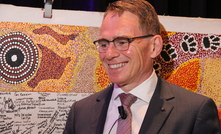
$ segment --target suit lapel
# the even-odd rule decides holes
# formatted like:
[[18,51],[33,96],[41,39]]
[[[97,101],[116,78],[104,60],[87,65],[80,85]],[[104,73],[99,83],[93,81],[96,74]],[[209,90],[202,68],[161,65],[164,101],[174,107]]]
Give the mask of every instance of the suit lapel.
[[140,130],[139,134],[144,134],[148,133],[157,134],[163,125],[167,118],[170,114],[173,109],[173,104],[172,106],[171,101],[174,97],[168,86],[167,82],[166,82],[159,77],[158,76],[158,81],[157,86],[154,93],[149,106],[146,113],[145,117]]
[[102,134],[103,132],[104,126],[106,119],[107,112],[109,104],[113,90],[113,85],[109,86],[106,90],[105,88],[102,93],[99,95],[95,101],[95,103],[92,109],[92,113],[91,114],[93,115],[91,119],[91,132],[97,132],[94,134]]

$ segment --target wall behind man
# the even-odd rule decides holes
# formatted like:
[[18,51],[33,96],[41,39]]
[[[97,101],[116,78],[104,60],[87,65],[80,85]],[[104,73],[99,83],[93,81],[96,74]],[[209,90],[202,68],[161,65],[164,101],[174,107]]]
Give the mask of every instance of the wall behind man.
[[[221,18],[221,1],[219,0],[146,0],[148,1],[154,6],[156,10],[159,15],[180,16],[189,17],[193,17],[214,18]],[[101,12],[105,10],[108,4],[108,3],[116,1],[117,0],[54,0],[53,7],[55,9],[77,10],[88,11],[101,11]],[[0,3],[17,5],[18,6],[39,7],[43,8],[44,6],[44,0],[38,1],[40,0],[0,0]]]
[[[100,12],[66,11],[68,10],[52,10],[52,18],[43,18],[44,10],[37,8],[29,8],[25,7],[0,4],[0,62],[0,134],[12,133],[23,134],[21,133],[56,134],[61,134],[64,128],[66,119],[72,103],[104,88],[109,82],[99,60],[96,48],[92,42],[97,39],[99,34],[99,28],[104,14]],[[221,94],[219,94],[221,86],[220,82],[221,72],[220,68],[221,62],[221,41],[221,19],[211,19],[159,16],[161,24],[169,33],[161,33],[165,40],[164,48],[161,54],[167,57],[159,57],[155,64],[156,72],[170,82],[184,87],[191,91],[205,95],[213,98],[216,103],[218,108],[221,108]],[[20,73],[10,73],[16,71],[8,65],[19,66],[15,69],[30,75],[20,75]],[[24,70],[21,66],[30,67],[30,70]],[[16,59],[21,59],[18,65],[12,61],[19,61]],[[183,46],[190,48],[182,50]],[[38,63],[37,65],[28,63]]]

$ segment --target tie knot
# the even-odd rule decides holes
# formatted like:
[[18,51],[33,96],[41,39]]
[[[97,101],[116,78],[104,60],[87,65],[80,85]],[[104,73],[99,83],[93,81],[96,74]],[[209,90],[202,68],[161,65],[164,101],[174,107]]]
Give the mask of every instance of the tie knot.
[[130,107],[137,99],[137,97],[131,94],[127,94],[123,93],[119,95],[122,105],[125,105]]

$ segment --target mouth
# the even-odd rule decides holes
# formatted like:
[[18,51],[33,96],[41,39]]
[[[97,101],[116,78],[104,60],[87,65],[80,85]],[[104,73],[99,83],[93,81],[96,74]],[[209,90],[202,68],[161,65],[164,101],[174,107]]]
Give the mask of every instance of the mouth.
[[112,69],[115,69],[120,68],[126,65],[128,63],[120,63],[118,64],[113,64],[108,66]]

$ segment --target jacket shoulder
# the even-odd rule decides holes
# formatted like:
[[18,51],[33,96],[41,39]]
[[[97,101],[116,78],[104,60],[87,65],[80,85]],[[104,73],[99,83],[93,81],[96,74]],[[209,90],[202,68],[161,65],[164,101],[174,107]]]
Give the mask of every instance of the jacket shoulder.
[[75,107],[77,107],[79,105],[81,107],[93,105],[95,103],[100,101],[104,99],[111,94],[109,93],[112,92],[113,88],[113,86],[111,85],[106,88],[96,93],[93,93],[86,97],[80,100],[75,102]]

